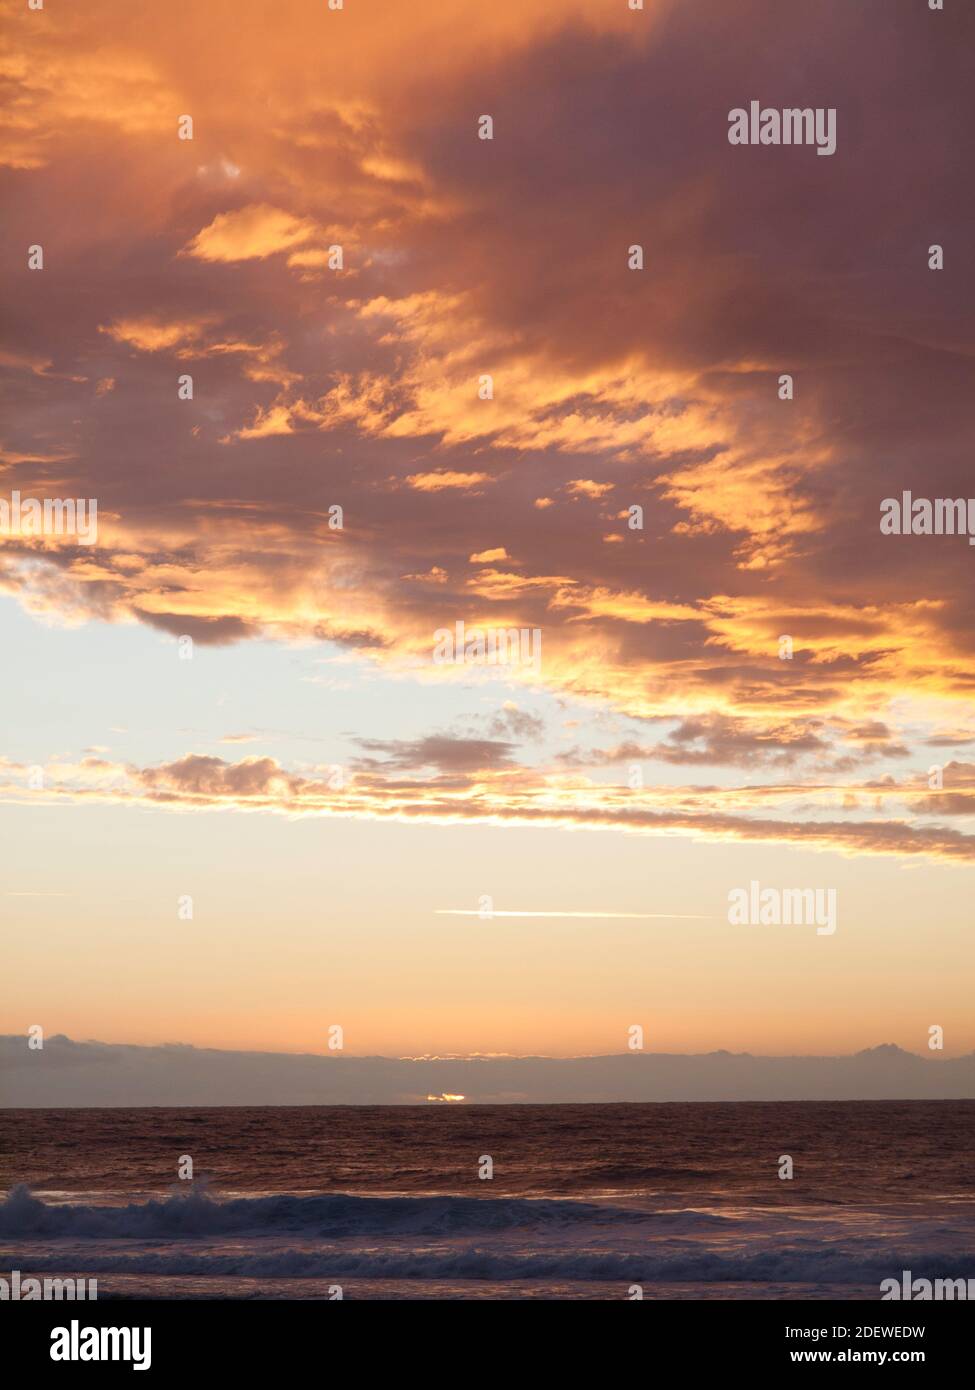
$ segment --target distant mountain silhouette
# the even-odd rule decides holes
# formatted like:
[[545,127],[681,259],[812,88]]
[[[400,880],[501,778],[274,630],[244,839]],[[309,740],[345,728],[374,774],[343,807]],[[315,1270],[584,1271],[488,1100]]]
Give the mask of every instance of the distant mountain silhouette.
[[550,1102],[913,1099],[975,1099],[975,1053],[948,1060],[936,1054],[918,1056],[889,1043],[841,1057],[767,1057],[721,1051],[694,1055],[643,1053],[571,1058],[522,1057],[400,1058],[225,1051],[175,1044],[148,1047],[75,1041],[59,1034],[46,1040],[42,1050],[30,1051],[25,1036],[0,1036],[0,1105],[9,1107],[164,1106],[426,1103],[429,1096],[461,1096],[472,1103]]

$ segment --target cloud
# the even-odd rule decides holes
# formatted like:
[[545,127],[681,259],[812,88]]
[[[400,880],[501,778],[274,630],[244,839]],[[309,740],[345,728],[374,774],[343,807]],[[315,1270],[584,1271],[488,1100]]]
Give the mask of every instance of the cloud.
[[[164,31],[98,1],[17,26],[4,67],[12,112],[2,138],[16,175],[6,204],[10,245],[32,245],[39,226],[58,227],[45,249],[58,294],[38,296],[38,276],[13,276],[0,362],[4,490],[99,498],[98,549],[9,541],[0,546],[0,589],[45,623],[132,622],[213,645],[256,640],[340,641],[398,679],[462,681],[429,661],[431,633],[449,621],[540,627],[545,643],[539,682],[562,701],[676,726],[660,738],[625,734],[558,766],[608,772],[627,743],[671,767],[828,770],[853,779],[866,760],[902,762],[911,747],[961,747],[972,741],[971,553],[941,539],[880,536],[878,501],[905,488],[940,496],[968,495],[972,428],[971,267],[957,258],[941,279],[926,267],[922,206],[950,246],[971,223],[971,189],[957,177],[958,140],[975,102],[963,63],[975,34],[975,12],[963,6],[912,90],[910,130],[891,73],[915,67],[920,19],[892,23],[887,0],[831,1],[782,25],[774,0],[626,7],[529,0],[482,7],[458,28],[454,4],[380,5],[355,45],[339,43],[324,7],[274,31],[237,23],[229,0],[171,5]],[[798,70],[842,112],[840,146],[829,161],[727,145],[726,114],[748,88],[774,104]],[[470,92],[491,91],[497,139],[476,141]],[[496,787],[488,819],[549,812]],[[582,788],[581,823],[634,814]],[[930,827],[910,826],[864,842],[931,843]],[[177,401],[175,364],[192,363],[194,400]],[[424,52],[423,87],[401,56],[406,42]],[[347,251],[341,273],[322,263],[333,239]],[[194,112],[195,141],[175,138],[180,112]],[[632,242],[645,245],[645,270],[626,267]],[[780,373],[794,375],[795,399],[778,399]],[[956,92],[956,117],[946,129],[943,93]],[[327,527],[334,503],[345,509],[342,532]],[[690,101],[687,72],[712,96]],[[410,756],[390,736],[384,760]],[[626,525],[633,505],[642,507],[643,530]],[[944,814],[962,815],[954,787]]]
[[302,787],[302,779],[285,774],[273,758],[246,758],[236,764],[229,764],[217,757],[189,754],[175,762],[137,771],[135,778],[137,784],[151,791],[178,792],[217,798],[245,798],[253,796],[270,796],[280,793],[291,794]]
[[474,472],[459,472],[446,470],[439,472],[412,474],[405,479],[406,485],[420,492],[435,492],[447,490],[470,490],[478,488],[493,481],[489,474]]
[[189,614],[153,613],[142,611],[138,615],[150,625],[175,636],[188,636],[203,645],[216,646],[229,645],[253,636],[253,630],[249,624],[234,616],[215,617]]
[[142,318],[122,318],[110,324],[99,327],[99,331],[108,335],[116,341],[145,352],[155,352],[182,348],[199,340],[212,320],[204,316],[183,320],[169,320],[149,316]]
[[[853,786],[792,784],[699,787],[604,785],[558,771],[519,767],[511,741],[435,735],[416,740],[355,740],[366,755],[353,759],[347,775],[336,779],[333,768],[310,773],[290,771],[272,757],[248,757],[236,763],[198,753],[146,768],[86,756],[77,764],[55,761],[46,766],[43,790],[30,790],[25,766],[0,761],[0,798],[24,806],[49,803],[153,806],[173,812],[257,812],[299,817],[339,816],[358,819],[483,824],[685,837],[710,842],[766,843],[854,855],[880,855],[964,864],[975,860],[975,834],[930,822],[937,814],[967,814],[949,791],[942,806],[925,784],[884,782]],[[890,800],[907,809],[901,816],[854,818],[861,800],[869,799],[878,807]],[[789,813],[790,805],[807,811],[803,819]]]
[[514,744],[506,741],[452,737],[447,735],[434,735],[416,740],[383,740],[357,739],[357,743],[369,754],[381,754],[381,758],[368,757],[356,760],[355,765],[366,768],[389,767],[398,770],[421,770],[425,768],[434,768],[441,772],[455,772],[470,773],[513,765]]
[[232,212],[220,213],[186,245],[185,254],[205,261],[229,263],[264,258],[306,243],[321,234],[313,221],[295,216],[281,209],[263,203],[244,207]]
[[545,731],[545,723],[542,717],[521,709],[513,702],[508,701],[489,721],[489,731],[496,736],[509,734],[513,737],[524,740],[540,740]]
[[577,479],[566,483],[566,491],[574,495],[598,499],[606,495],[613,487],[613,483],[600,483],[590,479]]
[[487,549],[469,556],[469,562],[472,564],[486,564],[495,561],[509,560],[509,557],[504,547],[496,547]]
[[646,760],[656,760],[676,765],[729,766],[787,766],[808,755],[828,751],[831,745],[823,735],[824,725],[821,720],[771,724],[758,720],[747,721],[717,714],[706,714],[681,720],[664,740],[649,744],[625,741],[612,748],[581,753],[577,750],[560,754],[560,760],[574,766],[608,764]]

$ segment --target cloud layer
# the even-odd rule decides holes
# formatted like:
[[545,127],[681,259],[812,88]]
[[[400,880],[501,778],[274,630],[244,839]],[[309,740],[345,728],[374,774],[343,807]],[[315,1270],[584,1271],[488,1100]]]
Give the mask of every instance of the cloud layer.
[[[240,7],[178,0],[152,23],[99,0],[82,11],[10,9],[2,152],[9,315],[0,353],[5,401],[0,492],[98,498],[98,547],[47,537],[0,541],[0,586],[47,620],[133,622],[216,646],[262,638],[340,643],[383,670],[446,683],[464,674],[432,663],[435,630],[455,624],[539,628],[544,639],[541,673],[510,673],[564,697],[644,722],[607,749],[579,748],[541,771],[521,767],[519,745],[502,731],[459,747],[437,731],[410,741],[363,730],[355,778],[341,794],[268,758],[229,763],[191,753],[162,767],[87,771],[64,795],[305,812],[493,819],[752,838],[969,859],[970,835],[943,822],[972,811],[964,786],[919,806],[913,783],[879,791],[896,816],[822,815],[827,794],[869,804],[864,767],[974,737],[971,550],[961,537],[882,537],[878,505],[887,495],[968,496],[974,433],[970,180],[959,177],[959,132],[975,117],[965,65],[975,31],[969,6],[936,16],[904,0],[724,3],[648,2],[644,12],[578,3],[371,5],[368,15],[294,3]],[[589,783],[584,773],[640,760],[793,776],[791,812],[768,816],[776,790],[675,788],[644,795]],[[727,112],[750,101],[837,108],[837,152],[728,145]],[[27,247],[44,245],[44,271],[27,270]],[[928,270],[930,244],[945,245],[945,270]],[[493,115],[494,140],[477,139],[480,114]],[[779,399],[780,374],[793,375],[795,399]],[[628,269],[631,246],[643,247],[643,270]]]

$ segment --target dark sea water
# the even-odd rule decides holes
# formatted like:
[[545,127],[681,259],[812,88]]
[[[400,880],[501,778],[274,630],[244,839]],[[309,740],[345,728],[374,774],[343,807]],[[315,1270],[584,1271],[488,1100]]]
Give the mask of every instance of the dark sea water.
[[[0,1271],[98,1278],[98,1297],[329,1298],[340,1285],[344,1298],[628,1298],[639,1284],[646,1299],[877,1298],[887,1277],[975,1278],[975,1102],[657,1104],[0,1111]],[[193,1182],[178,1180],[183,1155],[193,1158]],[[778,1177],[783,1155],[793,1158],[794,1178]],[[493,1178],[478,1178],[484,1155],[493,1159]]]

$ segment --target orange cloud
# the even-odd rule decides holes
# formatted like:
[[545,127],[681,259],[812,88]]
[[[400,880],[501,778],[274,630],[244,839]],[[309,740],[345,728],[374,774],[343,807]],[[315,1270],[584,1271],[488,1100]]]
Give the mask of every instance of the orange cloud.
[[234,262],[263,258],[308,242],[322,234],[315,223],[308,219],[301,218],[264,203],[247,206],[235,211],[219,214],[186,245],[185,254],[205,261]]
[[409,475],[405,480],[407,486],[422,492],[437,492],[447,490],[469,490],[481,487],[494,481],[490,474],[476,472],[472,473],[445,470],[440,472],[432,472]]
[[601,483],[587,479],[577,479],[566,483],[566,489],[570,494],[597,499],[605,495],[614,488],[612,483]]
[[[911,823],[905,820],[791,819],[716,808],[722,792],[714,787],[697,796],[678,786],[633,790],[628,787],[600,786],[584,780],[507,770],[505,759],[495,757],[493,768],[475,748],[475,757],[457,764],[466,774],[418,778],[405,775],[410,763],[393,758],[390,780],[375,771],[309,776],[289,772],[272,757],[251,757],[234,764],[209,755],[189,754],[171,763],[141,769],[89,756],[77,764],[53,764],[46,769],[44,790],[26,791],[23,767],[0,761],[0,797],[21,804],[106,802],[125,805],[154,805],[174,812],[241,811],[301,816],[321,816],[549,827],[691,837],[698,840],[786,844],[850,855],[869,854],[967,863],[975,860],[975,835],[935,824]],[[728,794],[747,807],[750,797],[744,788]],[[757,788],[757,801],[770,789]]]

